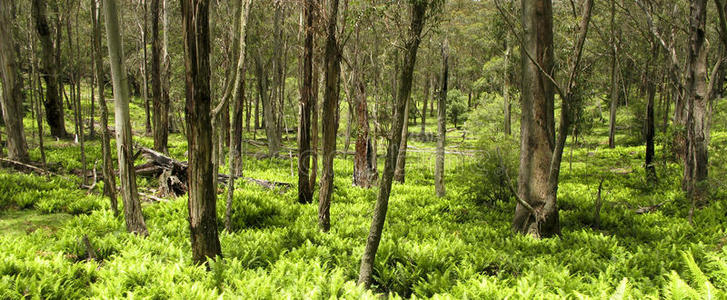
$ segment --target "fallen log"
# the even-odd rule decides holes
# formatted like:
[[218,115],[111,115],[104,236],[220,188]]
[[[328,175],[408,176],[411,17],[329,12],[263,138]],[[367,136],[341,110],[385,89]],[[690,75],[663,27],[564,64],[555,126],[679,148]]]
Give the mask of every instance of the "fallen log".
[[[148,162],[135,167],[136,174],[140,176],[151,177],[159,177],[159,189],[157,194],[163,196],[169,195],[174,196],[181,196],[187,192],[187,170],[188,166],[187,162],[179,161],[154,150],[140,146],[139,150],[142,156],[146,158]],[[246,177],[236,177],[271,190],[278,189],[283,193],[293,186],[291,183],[262,180]],[[220,173],[217,178],[219,183],[226,183],[229,179],[229,175]]]

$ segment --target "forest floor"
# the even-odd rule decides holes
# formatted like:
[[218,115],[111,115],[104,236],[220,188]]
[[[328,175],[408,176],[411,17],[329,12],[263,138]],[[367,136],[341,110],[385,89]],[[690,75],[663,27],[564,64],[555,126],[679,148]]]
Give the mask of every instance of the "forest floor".
[[[579,144],[565,150],[559,194],[561,237],[541,240],[513,234],[509,227],[515,205],[513,198],[498,199],[494,190],[482,190],[484,174],[498,167],[485,164],[494,155],[478,146],[488,138],[464,139],[460,130],[449,132],[450,149],[471,152],[446,156],[447,197],[436,198],[433,184],[434,152],[414,150],[407,155],[406,183],[394,185],[381,245],[376,260],[373,291],[363,291],[355,282],[378,190],[352,187],[352,157],[339,156],[334,163],[335,175],[330,234],[317,231],[317,204],[298,205],[295,189],[270,191],[244,181],[237,184],[234,197],[233,233],[220,231],[224,259],[211,264],[211,272],[191,264],[186,197],[142,204],[150,236],[145,239],[126,233],[122,216],[115,217],[109,210],[108,200],[98,195],[101,186],[91,192],[79,188],[80,182],[71,171],[80,168],[78,144],[46,138],[48,162],[57,163],[59,176],[43,177],[0,168],[0,298],[120,298],[124,297],[193,299],[228,298],[260,299],[299,298],[375,298],[377,294],[393,297],[427,297],[485,299],[520,298],[718,298],[727,296],[727,194],[724,185],[727,132],[725,113],[717,113],[713,127],[711,151],[712,201],[694,212],[694,226],[688,222],[689,205],[680,190],[681,168],[659,141],[657,148],[658,184],[647,183],[643,169],[644,150],[632,130],[620,129],[615,150],[606,148],[606,121],[596,121],[596,127],[579,137]],[[287,159],[256,159],[246,155],[243,165],[245,176],[295,184],[294,165]],[[170,155],[185,161],[186,143],[181,134],[170,135]],[[138,98],[132,108],[134,131],[143,132],[144,116]],[[88,166],[101,159],[99,140],[87,141]],[[600,222],[596,221],[594,206],[601,179],[603,183]],[[434,142],[410,141],[412,149],[434,149]],[[218,217],[222,225],[225,195],[221,187],[218,199]],[[155,180],[138,178],[141,189],[155,188]],[[89,259],[88,248],[80,241],[87,236],[97,259]],[[134,142],[151,147],[152,137],[137,136]],[[247,152],[267,152],[264,148],[246,143]],[[37,146],[37,134],[27,135],[31,148]],[[27,115],[26,130],[34,132],[33,120]],[[518,155],[516,151],[505,154],[510,165]],[[295,137],[291,135],[284,145],[294,149]],[[33,148],[31,158],[40,160],[40,152]],[[639,214],[637,210],[654,206],[651,212]],[[428,133],[436,131],[434,123],[426,125]],[[419,126],[411,124],[410,132],[419,132]],[[342,136],[337,149],[343,149]],[[261,129],[255,136],[265,137]],[[629,112],[620,111],[626,120]]]

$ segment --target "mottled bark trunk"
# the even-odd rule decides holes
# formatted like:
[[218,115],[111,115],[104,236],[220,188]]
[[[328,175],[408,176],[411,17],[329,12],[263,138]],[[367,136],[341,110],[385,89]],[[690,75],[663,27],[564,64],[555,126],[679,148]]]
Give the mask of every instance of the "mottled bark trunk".
[[403,127],[401,133],[401,140],[397,159],[396,168],[394,174],[394,180],[401,183],[405,183],[406,152],[407,153],[408,139],[409,133],[408,131],[409,115],[411,98],[407,98],[406,102],[404,114],[404,120]]
[[341,70],[340,66],[341,58],[340,46],[337,39],[338,6],[339,0],[330,0],[328,10],[327,37],[325,47],[325,83],[324,100],[322,109],[323,113],[322,117],[323,149],[322,157],[323,161],[323,166],[320,183],[319,197],[318,220],[319,229],[324,232],[328,232],[330,228],[330,211],[331,199],[333,191],[333,163],[335,155],[336,143],[336,134],[338,127],[337,117],[340,87],[339,83]]
[[683,186],[693,203],[698,203],[703,200],[708,190],[706,182],[708,175],[708,147],[707,132],[709,119],[707,106],[709,98],[706,82],[706,59],[707,51],[705,46],[706,0],[691,0],[690,5],[690,23],[688,53],[688,68],[686,76],[687,112],[687,139]]
[[2,114],[7,133],[7,138],[8,158],[23,162],[29,161],[28,150],[24,131],[23,122],[24,111],[23,108],[23,79],[20,73],[15,40],[13,36],[14,6],[11,0],[7,0],[0,2],[0,75],[2,79],[3,94],[1,100]]
[[619,95],[619,89],[617,65],[617,49],[615,25],[615,4],[616,0],[610,0],[610,30],[611,40],[610,47],[611,51],[610,80],[610,106],[609,129],[609,148],[615,148],[615,135],[616,117]]
[[446,39],[442,45],[442,59],[443,63],[441,79],[441,86],[440,93],[438,97],[438,117],[437,121],[438,133],[436,153],[436,158],[434,176],[435,190],[438,197],[445,197],[446,191],[444,181],[444,168],[446,133],[446,109],[448,74],[448,61],[449,51],[447,41]]
[[365,188],[370,188],[374,174],[374,155],[370,137],[369,136],[368,111],[365,87],[365,82],[362,77],[357,71],[354,82],[356,92],[355,97],[356,97],[357,135],[355,146],[353,181],[353,185]]
[[511,54],[511,46],[506,36],[505,43],[505,49],[504,60],[505,66],[503,90],[503,105],[504,131],[506,136],[510,136],[512,134],[511,125],[511,102],[510,98],[511,82],[511,70],[510,66]]
[[646,144],[645,159],[645,168],[647,180],[652,183],[655,183],[657,178],[654,162],[654,153],[655,155],[654,142],[655,128],[654,103],[657,83],[654,80],[656,74],[655,69],[653,66],[653,62],[658,56],[658,47],[653,44],[651,57],[647,66],[646,66],[649,73],[647,81],[647,104],[646,108],[645,131]]
[[239,36],[238,41],[239,45],[239,49],[236,73],[233,92],[234,93],[231,131],[229,143],[230,150],[229,163],[231,171],[231,175],[228,181],[225,217],[225,227],[228,232],[232,231],[232,205],[234,193],[235,178],[242,175],[241,170],[242,161],[241,156],[242,150],[243,108],[245,92],[245,68],[246,46],[246,32],[251,0],[243,0],[241,5],[238,7],[239,21]]
[[154,150],[164,153],[168,153],[167,143],[168,139],[168,107],[169,109],[168,97],[164,97],[164,89],[162,81],[162,60],[164,55],[162,45],[162,39],[159,33],[159,23],[161,17],[160,0],[152,0],[151,5],[152,27],[152,63],[152,70],[151,74],[152,80],[153,126]]
[[152,135],[152,128],[150,106],[148,94],[148,71],[147,64],[148,60],[147,41],[148,23],[147,8],[147,4],[145,0],[141,4],[143,7],[143,24],[141,32],[142,37],[141,42],[143,56],[143,60],[140,64],[140,70],[142,74],[142,95],[144,103],[145,115],[145,135]]
[[103,61],[101,47],[101,40],[100,9],[97,9],[97,0],[91,0],[91,13],[93,25],[93,41],[94,63],[94,70],[96,78],[96,82],[98,89],[98,101],[101,112],[101,119],[102,139],[101,143],[103,160],[102,167],[104,186],[104,194],[110,198],[112,211],[114,215],[118,215],[118,210],[116,188],[116,180],[113,166],[110,142],[111,136],[108,126],[108,110],[104,93],[104,84]]
[[119,175],[121,179],[121,192],[124,208],[127,231],[144,236],[148,235],[148,233],[142,213],[135,177],[132,147],[132,136],[129,109],[129,87],[124,66],[122,44],[117,13],[119,11],[116,0],[103,0],[103,4],[111,70],[115,103],[116,142],[119,167]]
[[314,61],[313,86],[311,108],[312,117],[311,132],[311,167],[309,181],[310,190],[315,190],[318,172],[318,164],[319,132],[319,121],[320,107],[318,98],[319,88],[319,71],[320,61]]
[[[554,87],[547,75],[539,70],[539,66],[549,73],[554,75],[552,0],[522,0],[522,25],[524,30],[521,59],[521,103],[522,107],[521,122],[521,149],[518,182],[518,196],[535,209],[534,213],[518,202],[513,221],[513,231],[543,237],[553,236],[560,232],[559,220],[556,199],[550,196],[549,178],[552,158],[555,149],[554,107]],[[528,59],[529,54],[535,61]]]
[[63,105],[60,93],[58,78],[59,74],[57,60],[53,45],[51,38],[51,29],[47,20],[46,5],[46,0],[32,0],[32,15],[35,28],[38,33],[41,47],[41,61],[43,65],[42,74],[44,80],[46,84],[46,95],[44,103],[46,111],[46,120],[51,130],[51,134],[56,137],[65,138],[67,134],[65,127]]
[[408,37],[404,47],[404,57],[398,85],[398,92],[390,134],[391,140],[387,150],[385,165],[380,185],[380,189],[374,210],[373,217],[365,248],[361,261],[358,283],[368,288],[372,282],[373,269],[376,253],[378,249],[388,208],[388,204],[397,157],[397,152],[400,146],[405,119],[406,99],[410,98],[412,81],[417,52],[421,39],[420,35],[425,21],[425,15],[429,1],[413,1],[411,9],[411,22],[408,32]]
[[302,59],[303,69],[300,105],[300,115],[298,131],[298,145],[299,155],[297,171],[298,175],[298,203],[312,203],[313,191],[310,182],[309,172],[310,168],[311,136],[311,107],[314,100],[313,93],[313,41],[314,37],[313,24],[314,14],[317,4],[315,0],[306,0],[304,8],[305,26],[305,35]]
[[[431,93],[431,80],[428,74],[425,79],[424,94],[424,96],[421,117],[421,130],[420,134],[423,139],[426,133],[426,127],[427,107]],[[434,101],[434,99],[431,100]]]
[[182,0],[181,5],[181,10],[183,25],[186,95],[185,116],[188,134],[187,139],[189,151],[188,188],[188,203],[192,256],[193,261],[197,264],[206,263],[208,259],[215,259],[222,254],[217,229],[216,206],[216,189],[214,185],[212,155],[211,122],[210,72],[209,55],[210,48],[209,39],[209,2],[205,0]]

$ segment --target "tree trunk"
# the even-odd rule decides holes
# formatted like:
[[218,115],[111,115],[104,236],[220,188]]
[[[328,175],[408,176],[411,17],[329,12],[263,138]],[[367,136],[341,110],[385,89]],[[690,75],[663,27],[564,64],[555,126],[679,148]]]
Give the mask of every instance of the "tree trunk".
[[298,131],[298,146],[299,150],[298,171],[298,203],[312,203],[313,192],[309,177],[311,149],[311,107],[314,100],[313,93],[313,40],[314,36],[313,27],[314,12],[317,6],[317,1],[311,0],[307,0],[304,7],[305,29],[305,36],[302,61],[303,65],[302,83],[300,104],[300,117]]
[[[430,96],[431,82],[429,75],[427,75],[425,79],[424,94],[423,104],[421,116],[421,132],[420,134],[423,139],[426,133],[426,121],[427,107],[429,100]],[[431,100],[434,101],[434,99]]]
[[320,60],[314,60],[312,87],[311,111],[312,115],[311,136],[311,166],[309,182],[310,189],[314,191],[316,183],[318,170],[318,159],[319,137],[319,108],[320,106],[318,102],[319,82],[319,73]]
[[[548,237],[560,233],[557,205],[554,198],[549,197],[550,192],[548,181],[555,143],[554,110],[554,87],[546,74],[539,70],[539,66],[553,74],[553,33],[552,4],[551,0],[522,0],[522,25],[524,29],[521,65],[522,80],[521,85],[521,149],[518,182],[518,196],[532,206],[540,216],[536,216],[528,209],[518,202],[513,222],[513,229],[517,232],[531,234],[540,237]],[[535,62],[527,58],[531,54]]]
[[503,102],[504,124],[504,131],[506,136],[510,136],[512,134],[511,125],[511,99],[510,101],[511,79],[510,57],[511,55],[511,46],[506,36],[505,43],[505,53],[504,58],[505,70],[504,74],[503,97]]
[[358,283],[368,289],[372,282],[373,268],[376,254],[380,242],[387,211],[392,182],[397,159],[397,151],[400,146],[407,100],[410,96],[417,51],[420,43],[420,38],[429,1],[413,1],[411,9],[411,22],[408,32],[408,37],[404,47],[404,57],[398,85],[398,92],[390,134],[391,140],[387,150],[386,160],[372,222],[361,262]]
[[19,70],[19,64],[16,49],[16,44],[13,36],[14,4],[11,0],[6,0],[0,3],[0,76],[2,76],[3,95],[0,99],[1,100],[2,114],[7,133],[8,158],[23,162],[29,161],[28,148],[26,141],[23,124],[23,118],[24,114],[23,105],[23,80]]
[[159,5],[159,0],[152,0],[151,5],[152,27],[152,90],[153,116],[153,121],[154,149],[159,152],[168,153],[167,145],[168,135],[168,111],[169,107],[168,98],[164,96],[162,78],[162,66],[161,62],[164,55],[162,47],[162,40],[159,34],[159,23],[161,16]]
[[618,107],[619,89],[617,66],[617,47],[615,27],[615,4],[616,0],[611,0],[610,11],[610,28],[611,42],[610,46],[611,50],[611,63],[610,86],[610,102],[609,135],[609,148],[615,148],[615,128],[617,108]]
[[442,58],[443,62],[440,94],[438,98],[438,132],[434,178],[436,193],[438,197],[444,197],[446,192],[444,181],[444,165],[445,153],[444,149],[446,140],[446,107],[448,75],[448,57],[449,55],[448,42],[446,39],[442,45]]
[[142,212],[137,189],[133,162],[132,137],[129,109],[129,87],[123,62],[121,39],[117,14],[119,10],[117,6],[116,0],[103,0],[103,7],[105,14],[105,21],[107,37],[115,103],[116,142],[119,167],[119,175],[121,179],[121,192],[124,208],[127,231],[144,236],[148,234]]
[[409,132],[408,131],[409,116],[410,106],[411,99],[409,97],[406,101],[404,116],[404,121],[401,136],[400,149],[399,147],[397,162],[394,174],[394,180],[403,184],[405,181],[406,154],[407,153],[408,139]]
[[217,231],[216,206],[216,189],[214,185],[212,157],[211,122],[210,72],[209,55],[210,51],[209,34],[209,4],[207,0],[182,0],[181,6],[183,25],[186,89],[186,104],[185,111],[188,134],[187,138],[189,150],[189,164],[188,175],[189,197],[188,204],[192,254],[193,261],[197,264],[207,263],[207,259],[215,259],[222,254]]
[[683,186],[693,204],[701,202],[706,195],[708,188],[706,182],[708,175],[708,147],[707,132],[709,116],[707,106],[709,99],[706,83],[706,58],[707,52],[705,46],[706,0],[691,0],[690,5],[690,23],[688,53],[688,68],[686,76],[687,112],[687,142]]
[[98,101],[101,112],[101,117],[102,139],[101,143],[103,160],[102,169],[104,184],[104,194],[110,198],[111,206],[114,215],[118,215],[118,210],[116,188],[116,184],[112,159],[110,142],[111,136],[108,126],[108,110],[105,98],[104,87],[103,59],[101,49],[101,31],[100,18],[101,14],[100,9],[97,9],[97,0],[91,0],[91,12],[93,27],[93,34],[94,70],[96,78],[96,82],[98,90]]
[[[74,48],[72,34],[70,17],[68,20],[67,30],[69,42],[69,56],[75,60],[71,77],[71,90],[75,124],[75,132],[77,140],[80,144],[80,158],[83,185],[87,183],[87,168],[85,149],[85,139],[83,127],[83,115],[81,107],[81,94],[80,90],[81,78],[81,70],[80,63],[81,59],[80,54],[80,45],[78,27],[79,26],[78,17],[80,11],[75,11],[76,23],[76,42]],[[80,5],[76,7],[80,10]]]
[[142,74],[142,81],[143,79],[142,87],[143,89],[142,94],[144,103],[145,115],[145,132],[148,136],[152,134],[152,128],[150,111],[150,107],[148,95],[148,75],[147,64],[148,60],[147,45],[148,20],[147,11],[147,3],[148,2],[144,1],[140,4],[143,6],[142,13],[143,11],[143,26],[141,29],[141,38],[142,46],[143,60],[140,65],[140,70]]
[[51,130],[52,135],[59,138],[65,138],[67,134],[65,126],[63,106],[58,81],[58,60],[54,51],[53,43],[51,39],[51,29],[47,20],[46,5],[46,0],[32,0],[32,15],[35,28],[38,33],[41,47],[41,58],[43,65],[42,75],[46,83],[46,99],[44,103],[46,111],[46,120]]
[[340,46],[337,39],[338,6],[339,0],[330,0],[328,9],[329,11],[327,29],[327,36],[325,48],[325,85],[322,120],[323,148],[322,158],[323,160],[323,167],[320,182],[318,218],[319,229],[326,233],[330,228],[330,212],[331,198],[333,190],[333,163],[335,155],[336,143],[336,135],[338,127],[337,120],[337,116],[340,87],[339,83],[341,70],[340,64],[341,58]]
[[363,74],[359,68],[363,67],[359,65],[354,71],[354,78],[353,83],[355,91],[355,101],[357,121],[357,135],[355,145],[354,167],[353,178],[353,185],[365,188],[370,188],[375,172],[373,168],[374,161],[373,158],[374,155],[369,132],[367,99],[365,90],[366,86]]
[[647,68],[649,74],[647,77],[647,99],[646,114],[645,135],[646,141],[645,164],[646,177],[648,182],[655,183],[657,178],[656,173],[655,166],[653,161],[655,152],[654,145],[655,126],[654,115],[654,102],[656,90],[656,83],[654,80],[656,74],[655,70],[652,66],[654,65],[652,60],[656,60],[658,56],[658,47],[655,43],[652,47],[652,54],[650,57]]
[[243,108],[245,88],[245,74],[246,38],[247,21],[252,0],[243,0],[241,5],[238,7],[239,21],[239,35],[238,39],[239,49],[236,73],[233,92],[234,93],[231,131],[229,145],[230,149],[229,162],[232,176],[228,179],[225,219],[225,227],[228,232],[232,232],[232,201],[233,201],[235,178],[241,175],[241,158],[242,144],[243,114]]

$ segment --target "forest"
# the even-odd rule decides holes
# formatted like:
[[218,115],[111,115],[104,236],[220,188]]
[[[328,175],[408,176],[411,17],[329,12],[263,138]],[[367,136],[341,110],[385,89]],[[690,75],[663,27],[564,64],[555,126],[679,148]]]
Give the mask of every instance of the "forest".
[[727,2],[719,0],[0,0],[0,298],[5,299],[385,299],[419,298],[458,299],[727,299],[727,100]]

